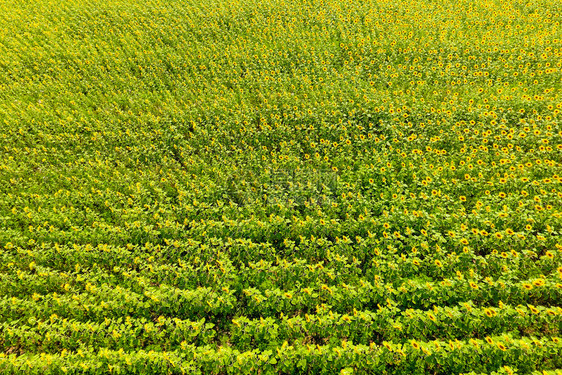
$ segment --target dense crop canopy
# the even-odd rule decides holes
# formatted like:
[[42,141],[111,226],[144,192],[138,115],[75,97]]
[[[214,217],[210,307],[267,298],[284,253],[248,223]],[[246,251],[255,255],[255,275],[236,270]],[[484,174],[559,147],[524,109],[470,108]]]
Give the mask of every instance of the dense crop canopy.
[[480,0],[263,0],[92,0],[0,0],[0,373],[163,373],[216,374],[237,373],[510,374],[559,374],[562,367],[562,3],[557,0],[502,1]]

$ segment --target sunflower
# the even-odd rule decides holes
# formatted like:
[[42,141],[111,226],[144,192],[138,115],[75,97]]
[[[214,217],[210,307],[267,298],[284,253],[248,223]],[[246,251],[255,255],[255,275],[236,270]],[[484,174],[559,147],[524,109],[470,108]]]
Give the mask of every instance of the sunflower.
[[544,285],[545,283],[544,279],[537,279],[532,282],[534,286],[539,287]]
[[532,305],[527,305],[531,311],[531,312],[535,314],[539,314],[540,312],[537,308]]

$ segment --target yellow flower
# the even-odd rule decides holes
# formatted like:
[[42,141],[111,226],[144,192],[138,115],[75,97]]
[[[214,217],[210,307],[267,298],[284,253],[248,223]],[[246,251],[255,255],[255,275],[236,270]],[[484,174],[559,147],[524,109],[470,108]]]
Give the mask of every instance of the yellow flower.
[[531,311],[531,312],[535,314],[539,314],[541,312],[538,309],[531,305],[527,305]]
[[538,279],[533,281],[533,285],[539,287],[544,285],[545,283],[544,279]]

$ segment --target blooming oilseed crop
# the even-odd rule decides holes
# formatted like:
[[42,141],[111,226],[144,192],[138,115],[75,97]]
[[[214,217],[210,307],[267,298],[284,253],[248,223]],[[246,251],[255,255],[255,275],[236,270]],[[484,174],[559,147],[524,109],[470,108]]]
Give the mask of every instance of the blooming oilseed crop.
[[560,374],[562,367],[562,2],[555,0],[504,1],[354,0],[157,0],[27,1],[1,0],[0,11],[0,373],[4,374],[104,374],[108,373],[265,374]]

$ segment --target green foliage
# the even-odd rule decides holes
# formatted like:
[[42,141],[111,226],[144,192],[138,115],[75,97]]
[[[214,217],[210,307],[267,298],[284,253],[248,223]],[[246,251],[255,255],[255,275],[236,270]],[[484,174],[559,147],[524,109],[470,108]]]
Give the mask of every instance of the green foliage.
[[13,1],[0,2],[0,310],[0,373],[13,374],[189,373],[194,374],[558,374],[562,368],[562,188],[561,63],[562,49],[562,4],[556,1],[298,0],[205,0]]

